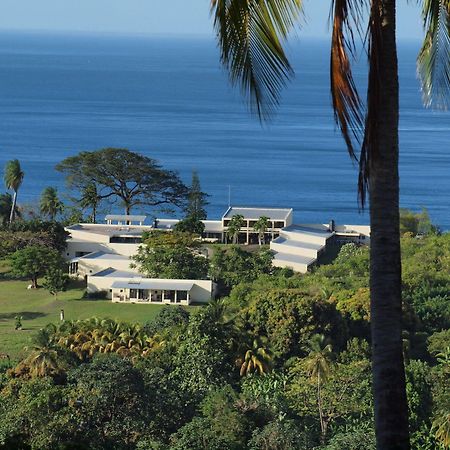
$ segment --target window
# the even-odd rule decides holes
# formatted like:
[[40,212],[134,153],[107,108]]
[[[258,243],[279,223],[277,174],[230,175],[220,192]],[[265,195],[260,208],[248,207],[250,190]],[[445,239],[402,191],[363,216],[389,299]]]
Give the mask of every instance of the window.
[[188,291],[183,290],[181,291],[177,291],[177,302],[185,301],[187,300],[188,292]]
[[173,290],[165,290],[164,293],[164,300],[170,300],[170,302],[175,302],[175,291]]

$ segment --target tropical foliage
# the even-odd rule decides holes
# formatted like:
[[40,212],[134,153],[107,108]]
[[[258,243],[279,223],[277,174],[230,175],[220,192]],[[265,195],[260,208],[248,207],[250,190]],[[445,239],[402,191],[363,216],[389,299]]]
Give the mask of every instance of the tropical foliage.
[[40,204],[40,210],[41,214],[48,217],[50,221],[54,221],[57,215],[63,212],[64,208],[62,201],[58,198],[57,189],[54,187],[46,187],[43,191],[41,195]]
[[155,278],[194,279],[205,279],[208,271],[208,260],[200,251],[200,244],[196,236],[188,232],[183,232],[175,231],[168,233],[164,231],[155,230],[144,234],[143,239],[143,245],[139,246],[138,253],[133,258],[141,273],[145,273],[148,277]]
[[[368,308],[369,250],[365,247],[347,243],[333,263],[317,267],[312,273],[301,275],[282,270],[273,272],[257,271],[243,281],[229,275],[229,296],[199,308],[164,306],[154,320],[145,324],[121,322],[102,318],[63,322],[42,329],[25,351],[23,359],[0,370],[0,443],[4,448],[177,449],[289,450],[297,448],[307,450],[375,449],[375,442],[371,369],[372,357],[369,342],[370,312]],[[450,234],[407,235],[402,238],[404,276],[404,302],[403,345],[407,363],[405,375],[412,450],[448,449],[448,413],[450,406],[450,330],[443,319],[425,314],[431,297],[438,311],[444,311],[448,300],[442,288],[449,285]],[[191,246],[192,236],[167,234],[169,240],[183,239]],[[257,252],[246,255],[248,264],[260,257]],[[245,265],[236,264],[236,273],[240,273]]]
[[5,167],[4,180],[6,188],[13,191],[13,198],[11,206],[9,221],[11,223],[14,221],[16,209],[18,191],[23,181],[24,173],[18,160],[14,159],[15,160],[8,161]]
[[12,274],[18,277],[23,277],[31,280],[31,288],[38,288],[38,278],[46,273],[50,270],[55,271],[64,265],[61,256],[57,251],[50,248],[37,246],[29,246],[19,250],[18,250],[9,256],[9,260]]

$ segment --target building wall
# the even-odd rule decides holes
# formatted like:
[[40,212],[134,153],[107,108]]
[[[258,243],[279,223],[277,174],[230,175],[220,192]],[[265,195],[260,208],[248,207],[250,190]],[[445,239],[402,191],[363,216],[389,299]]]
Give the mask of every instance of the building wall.
[[[116,277],[110,276],[102,277],[98,277],[94,276],[88,276],[87,285],[87,293],[94,293],[102,291],[107,291],[107,298],[111,299],[111,294],[110,290],[113,283],[117,281],[122,281],[127,282],[129,278]],[[213,282],[210,280],[183,280],[193,282],[194,286],[190,292],[190,298],[191,302],[208,303],[213,296]],[[177,280],[158,279],[157,282],[168,281],[175,281]]]
[[138,273],[137,269],[132,269],[130,265],[132,261],[130,260],[123,260],[102,258],[98,259],[97,258],[93,259],[83,259],[79,260],[78,265],[78,275],[82,277],[86,275],[94,274],[106,269],[111,268],[122,271],[127,271],[134,272]]
[[72,259],[78,256],[77,252],[90,253],[100,251],[107,253],[113,253],[122,255],[130,257],[131,256],[136,255],[140,244],[112,243],[107,242],[81,241],[67,240],[67,247],[65,251],[65,259]]

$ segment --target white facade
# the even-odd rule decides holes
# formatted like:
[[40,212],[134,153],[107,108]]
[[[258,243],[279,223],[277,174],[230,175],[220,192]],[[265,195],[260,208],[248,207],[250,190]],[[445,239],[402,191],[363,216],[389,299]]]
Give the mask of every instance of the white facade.
[[94,252],[81,257],[71,259],[69,265],[69,272],[71,275],[75,275],[79,277],[83,277],[94,274],[109,268],[113,268],[119,270],[134,272],[138,273],[137,269],[131,267],[132,260],[127,256],[112,253]]
[[247,244],[254,244],[258,242],[258,236],[259,232],[254,229],[256,222],[262,217],[268,217],[268,227],[265,233],[265,239],[270,241],[279,235],[282,229],[292,224],[293,208],[272,208],[250,207],[229,207],[222,218],[223,242],[226,242],[226,236],[230,220],[235,216],[239,215],[243,217],[243,223],[239,235],[239,242]]
[[112,299],[113,302],[124,303],[155,304],[175,304],[188,305],[192,303],[206,303],[210,301],[214,294],[214,286],[212,280],[188,280],[166,279],[152,279],[143,277],[136,273],[116,270],[110,268],[88,277],[87,292],[93,294],[100,292],[105,292],[108,298]]
[[135,255],[142,240],[142,233],[153,230],[152,226],[126,225],[92,224],[77,224],[66,228],[70,235],[67,241],[66,256],[68,260],[81,257],[90,253],[100,252],[123,255],[129,257]]
[[370,226],[356,225],[344,225],[336,226],[333,222],[329,224],[310,224],[292,225],[281,230],[279,237],[270,242],[270,247],[274,254],[273,264],[275,267],[288,268],[301,273],[306,273],[310,267],[314,265],[322,252],[326,250],[327,245],[334,241],[339,243],[352,242],[366,244],[370,244]]
[[[336,225],[333,220],[328,224],[293,224],[293,210],[288,208],[265,208],[229,207],[221,220],[204,220],[205,230],[203,238],[211,242],[227,242],[227,226],[233,216],[240,215],[244,217],[239,236],[239,242],[249,244],[258,242],[258,233],[253,228],[257,220],[263,216],[269,218],[269,226],[265,234],[266,241],[270,241],[270,247],[274,254],[273,265],[277,267],[288,267],[303,273],[316,263],[318,258],[330,243],[356,242],[370,245],[370,227],[363,225]],[[67,241],[66,257],[70,262],[71,273],[81,276],[94,275],[98,272],[110,268],[120,271],[138,272],[130,267],[130,257],[136,254],[141,243],[143,233],[156,229],[171,231],[180,220],[174,219],[156,219],[152,226],[143,224],[146,216],[108,216],[107,224],[78,224],[65,228],[71,234]],[[114,219],[119,223],[113,224]],[[133,225],[133,221],[139,224]]]

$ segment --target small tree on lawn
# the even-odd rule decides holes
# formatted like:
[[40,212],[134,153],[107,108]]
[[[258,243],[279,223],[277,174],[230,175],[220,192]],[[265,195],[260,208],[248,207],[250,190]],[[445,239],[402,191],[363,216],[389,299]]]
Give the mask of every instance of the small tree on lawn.
[[67,273],[63,269],[59,267],[50,267],[47,271],[43,284],[43,287],[49,291],[57,299],[59,292],[65,291],[69,282],[69,277]]
[[51,268],[55,268],[61,266],[62,262],[60,254],[55,250],[49,248],[37,246],[29,246],[14,252],[10,257],[11,270],[14,275],[20,277],[29,278],[33,289],[38,288],[38,278],[46,273]]

